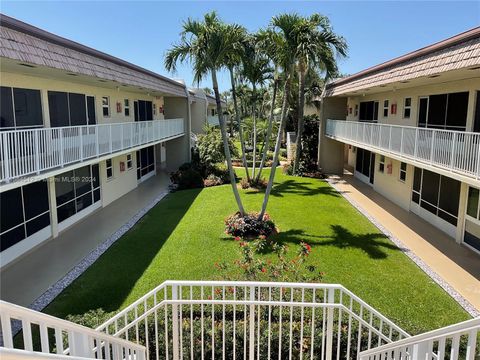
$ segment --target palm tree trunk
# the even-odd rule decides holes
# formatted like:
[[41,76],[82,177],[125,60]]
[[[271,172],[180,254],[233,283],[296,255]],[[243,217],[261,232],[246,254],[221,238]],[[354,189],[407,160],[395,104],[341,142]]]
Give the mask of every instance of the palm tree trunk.
[[247,162],[246,157],[246,153],[244,137],[243,130],[241,125],[240,116],[237,99],[236,94],[236,88],[234,76],[232,67],[229,70],[232,89],[232,98],[233,100],[236,119],[239,129],[239,136],[241,145],[242,157],[242,162],[245,169],[246,174],[248,182],[250,182],[249,171]]
[[270,113],[269,122],[267,130],[265,137],[263,152],[261,161],[257,177],[257,183],[259,179],[260,179],[263,168],[266,161],[266,157],[269,149],[269,145],[272,129],[274,113],[276,97],[277,90],[278,84],[277,80],[274,80],[274,84],[272,100]]
[[296,138],[295,145],[295,156],[293,169],[293,173],[297,174],[299,166],[301,151],[302,153],[302,144],[301,140],[303,132],[304,126],[304,116],[305,94],[305,68],[306,67],[302,66],[299,71],[299,82],[298,105],[297,113],[298,115],[298,122]]
[[275,148],[271,170],[268,184],[265,193],[261,211],[258,218],[260,220],[262,220],[267,208],[269,197],[272,189],[279,156],[282,137],[283,131],[285,126],[288,113],[288,101],[290,90],[290,86],[292,69],[289,69],[285,81],[283,99],[281,115],[281,120],[277,135],[276,143]]
[[226,129],[222,111],[221,110],[221,102],[219,93],[218,88],[218,84],[217,80],[216,71],[212,69],[212,80],[213,88],[215,95],[217,109],[224,148],[227,165],[229,172],[231,184],[235,199],[240,213],[243,218],[244,214],[244,210],[243,206],[237,187],[236,183],[235,174],[232,165],[231,157]]
[[256,161],[257,134],[256,127],[256,89],[255,84],[252,84],[253,94],[252,108],[253,126],[253,147],[252,162],[253,160],[252,167],[252,179],[255,179]]

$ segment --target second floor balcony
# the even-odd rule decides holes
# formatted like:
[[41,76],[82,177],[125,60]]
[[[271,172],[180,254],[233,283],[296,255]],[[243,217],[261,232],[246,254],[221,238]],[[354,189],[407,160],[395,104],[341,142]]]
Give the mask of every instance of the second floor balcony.
[[404,161],[410,162],[421,167],[427,168],[467,182],[477,182],[480,178],[480,133],[442,130],[427,128],[391,125],[373,123],[327,119],[326,133],[327,137]]
[[169,140],[184,135],[184,119],[174,119],[78,126],[70,127],[59,127],[4,131],[0,133],[0,183],[7,183],[30,176],[37,175],[65,167],[70,165],[104,157],[129,150],[135,150],[143,146]]

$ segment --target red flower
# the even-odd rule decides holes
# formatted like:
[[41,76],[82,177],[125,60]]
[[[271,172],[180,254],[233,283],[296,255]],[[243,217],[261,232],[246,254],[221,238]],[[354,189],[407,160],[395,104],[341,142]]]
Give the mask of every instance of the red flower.
[[240,244],[241,247],[243,247],[247,245],[245,241],[244,243],[243,240]]
[[237,236],[233,239],[236,241],[240,241],[242,239],[238,236]]
[[262,268],[261,271],[262,273],[266,273],[267,270],[264,268]]

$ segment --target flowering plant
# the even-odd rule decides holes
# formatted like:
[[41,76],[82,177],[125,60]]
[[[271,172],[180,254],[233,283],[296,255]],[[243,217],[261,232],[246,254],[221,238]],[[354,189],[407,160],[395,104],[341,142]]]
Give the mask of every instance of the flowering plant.
[[[288,255],[288,246],[266,241],[266,239],[259,239],[249,242],[240,241],[239,245],[241,256],[232,263],[225,262],[215,263],[215,267],[222,272],[222,279],[233,280],[264,281],[270,281],[311,282],[321,282],[325,273],[319,271],[315,265],[306,263],[307,258],[311,251],[311,246],[304,242],[300,243],[300,247],[295,257],[291,258]],[[273,259],[260,257],[259,253],[264,251],[268,245],[277,256]]]
[[242,217],[238,211],[237,213],[231,215],[225,219],[225,233],[235,237],[240,237],[244,239],[254,239],[260,236],[268,237],[276,232],[275,224],[266,213],[261,220],[258,219],[259,213],[254,212],[246,214]]

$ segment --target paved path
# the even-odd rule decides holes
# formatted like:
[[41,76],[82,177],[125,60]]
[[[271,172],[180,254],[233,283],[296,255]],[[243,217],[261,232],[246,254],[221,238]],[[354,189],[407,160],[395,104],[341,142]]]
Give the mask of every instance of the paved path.
[[480,256],[464,246],[457,244],[453,239],[418,216],[399,207],[375,191],[371,187],[351,175],[347,174],[340,178],[332,178],[336,188],[343,192],[380,223],[452,287],[475,307],[480,311]]
[[134,190],[105,207],[98,210],[83,220],[64,231],[57,238],[50,240],[1,271],[0,278],[1,291],[0,295],[1,299],[23,306],[28,306],[51,286],[65,275],[86,256],[151,202],[157,196],[168,189],[169,181],[167,174],[161,173],[143,182]]

